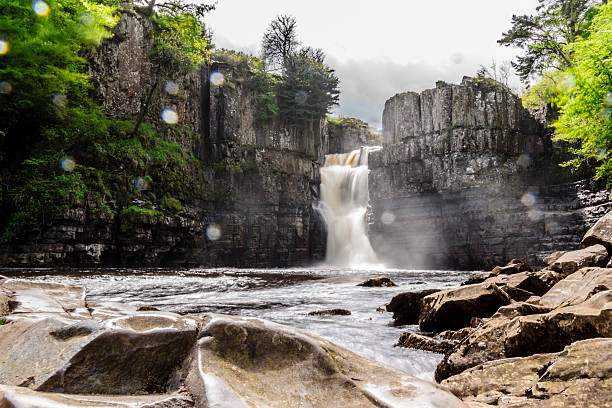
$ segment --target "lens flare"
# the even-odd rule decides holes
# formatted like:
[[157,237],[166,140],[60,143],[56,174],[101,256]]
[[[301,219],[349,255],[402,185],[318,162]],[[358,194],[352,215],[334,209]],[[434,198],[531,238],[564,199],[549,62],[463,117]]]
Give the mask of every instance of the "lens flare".
[[212,84],[216,86],[220,86],[224,84],[225,80],[224,75],[221,73],[217,71],[212,71],[209,78],[211,83]]
[[546,232],[549,234],[556,234],[561,231],[561,227],[558,222],[554,221],[547,221],[545,225]]
[[42,17],[47,17],[50,13],[50,9],[49,5],[45,2],[41,0],[37,0],[32,3],[32,8],[34,12],[38,15]]
[[391,224],[395,222],[396,216],[393,214],[389,212],[383,212],[383,214],[381,216],[381,222],[386,225],[387,225]]
[[177,94],[179,89],[178,84],[172,81],[167,81],[164,87],[166,92],[170,95],[175,95]]
[[57,93],[53,95],[52,100],[53,103],[56,107],[61,108],[65,106],[67,102],[67,99],[65,95],[58,93]]
[[536,204],[537,200],[536,196],[534,194],[530,193],[526,193],[522,195],[521,200],[522,204],[528,207],[530,207]]
[[147,190],[149,186],[148,182],[145,178],[141,177],[137,177],[134,181],[133,183],[133,187],[136,191],[140,191]]
[[83,25],[89,26],[93,24],[94,23],[94,19],[92,15],[90,13],[86,12],[84,13],[82,13],[79,17],[79,19]]
[[308,96],[306,92],[302,90],[300,90],[296,92],[295,98],[295,102],[299,104],[304,104],[307,100]]
[[212,224],[206,227],[206,236],[207,236],[209,240],[214,241],[218,240],[221,236],[221,227],[215,224]]
[[176,111],[172,109],[166,109],[162,110],[161,117],[162,119],[165,123],[170,124],[176,124],[178,121],[178,115]]
[[533,159],[530,154],[525,153],[520,155],[517,160],[517,165],[523,168],[527,168],[531,166],[533,163]]
[[76,165],[75,161],[71,158],[66,156],[61,159],[60,160],[59,164],[61,169],[66,172],[72,172],[74,169]]
[[0,94],[9,94],[12,90],[12,86],[9,82],[5,81],[0,81]]
[[8,53],[10,50],[10,44],[8,41],[4,40],[0,40],[0,55],[4,55]]
[[566,88],[567,90],[571,90],[575,87],[576,83],[576,77],[571,74],[567,74],[563,77],[562,82],[562,86]]
[[544,214],[541,210],[535,209],[530,209],[528,212],[528,218],[533,221],[540,221],[544,218]]

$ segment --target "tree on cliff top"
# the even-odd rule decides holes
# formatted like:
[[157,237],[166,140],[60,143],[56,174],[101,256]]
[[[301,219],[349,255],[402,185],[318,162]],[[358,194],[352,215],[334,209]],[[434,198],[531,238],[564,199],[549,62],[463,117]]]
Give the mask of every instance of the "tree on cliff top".
[[525,50],[525,55],[517,57],[517,61],[512,64],[520,78],[526,83],[532,74],[539,74],[553,67],[557,69],[566,69],[571,63],[573,49],[565,47],[586,32],[595,14],[594,5],[601,2],[593,0],[538,0],[537,15],[513,15],[511,29],[502,36],[498,43],[505,46],[514,46]]
[[262,52],[264,61],[274,70],[278,70],[283,69],[286,65],[288,57],[296,53],[299,43],[297,40],[297,24],[295,18],[287,15],[279,15],[271,22],[269,28],[264,34],[262,42]]
[[612,182],[612,4],[605,4],[598,8],[599,13],[593,20],[588,35],[567,46],[568,52],[573,55],[572,64],[564,73],[564,80],[559,83],[556,104],[560,110],[560,118],[553,125],[556,129],[554,138],[569,142],[574,146],[571,150],[577,157],[565,164],[577,166],[585,162],[597,165],[595,177],[607,179],[609,186]]

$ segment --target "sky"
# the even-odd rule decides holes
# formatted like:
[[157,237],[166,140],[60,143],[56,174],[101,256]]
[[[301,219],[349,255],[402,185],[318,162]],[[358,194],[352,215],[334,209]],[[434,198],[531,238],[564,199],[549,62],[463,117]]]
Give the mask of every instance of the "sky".
[[[335,70],[340,80],[340,103],[334,112],[334,116],[355,117],[367,122],[375,129],[380,130],[384,102],[397,93],[433,88],[438,80],[459,83],[464,75],[474,76],[481,65],[489,66],[494,59],[498,64],[512,59],[521,52],[517,49],[500,46],[497,42],[503,32],[510,28],[512,14],[534,14],[538,0],[382,0],[374,1],[352,0],[218,0],[217,7],[207,15],[206,22],[213,34],[215,47],[237,50],[259,56],[261,39],[270,22],[279,14],[293,15],[297,23],[300,44],[322,49],[327,54],[326,63]],[[511,80],[511,88],[520,89],[520,83],[516,77]]]

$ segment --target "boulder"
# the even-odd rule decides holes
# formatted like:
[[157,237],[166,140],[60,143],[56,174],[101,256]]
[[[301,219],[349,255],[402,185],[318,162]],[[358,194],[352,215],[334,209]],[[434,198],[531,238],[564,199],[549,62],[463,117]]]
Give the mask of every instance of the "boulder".
[[434,384],[423,381],[365,359],[329,342],[288,327],[256,319],[225,316],[216,316],[202,319],[203,328],[195,350],[191,357],[184,383],[198,406],[217,406],[237,408],[263,407],[291,408],[300,406],[315,407],[356,407],[424,406],[461,407],[462,403],[451,394]]
[[313,316],[322,315],[351,315],[351,311],[344,309],[325,309],[327,310],[312,311],[307,314]]
[[365,281],[357,285],[358,286],[371,287],[390,287],[397,286],[390,278],[382,276],[383,277],[372,278],[368,279]]
[[[547,292],[551,287],[552,285],[541,279],[538,273],[530,272],[523,272],[511,275],[501,275],[490,278],[483,282],[485,285],[494,283],[500,288],[504,290],[513,300],[521,301],[526,300],[529,296],[534,295],[540,296]],[[526,297],[525,298],[526,293],[526,291],[532,294]],[[513,294],[518,297],[516,299],[512,296]]]
[[85,289],[81,287],[57,283],[42,282],[29,280],[7,279],[2,282],[0,287],[5,291],[13,292],[13,314],[39,314],[50,313],[58,315],[62,315],[66,318],[89,318],[90,314],[85,303]]
[[393,297],[390,303],[386,304],[386,310],[389,312],[393,312],[394,325],[396,326],[410,324],[417,324],[421,310],[422,304],[422,298],[434,293],[439,292],[439,289],[426,289],[422,291],[401,293]]
[[512,259],[507,265],[503,266],[497,266],[490,272],[481,273],[473,275],[464,282],[463,281],[462,285],[467,285],[471,284],[480,283],[490,278],[500,275],[509,275],[518,273],[523,272],[531,272],[532,268],[526,263],[517,259]]
[[436,369],[435,377],[439,381],[485,362],[504,358],[528,356],[537,353],[557,352],[573,342],[598,337],[612,337],[612,291],[605,291],[596,294],[584,302],[571,306],[560,307],[549,312],[522,316],[501,312],[498,317],[489,319],[481,326],[473,330],[468,337],[448,353]]
[[566,276],[584,267],[601,266],[605,266],[608,260],[608,253],[606,249],[603,245],[597,244],[579,250],[571,251],[565,253],[549,266],[549,268]]
[[511,298],[494,283],[486,284],[484,282],[479,284],[467,285],[454,289],[445,290],[423,297],[422,302],[422,308],[419,318],[419,326],[422,331],[429,332],[438,332],[448,329],[455,330],[469,325],[472,317],[490,317],[501,306],[511,303]]
[[543,258],[542,261],[548,266],[552,265],[553,263],[566,253],[568,252],[566,251],[556,251],[551,254]]
[[594,294],[603,290],[612,289],[612,269],[606,268],[583,268],[555,284],[552,288],[539,299],[539,304],[551,308],[578,304],[584,301]]
[[466,402],[487,404],[505,407],[513,406],[530,407],[573,407],[598,408],[610,405],[612,392],[612,339],[596,338],[573,343],[565,348],[563,352],[540,354],[532,356],[500,360],[485,363],[443,381],[442,385]]
[[175,314],[158,312],[144,313],[105,320],[70,320],[62,318],[62,313],[58,317],[35,320],[18,319],[0,327],[0,347],[3,351],[0,355],[0,383],[9,385],[22,386],[41,391],[83,394],[116,394],[121,395],[165,392],[170,377],[179,367],[195,342],[197,327],[195,321]]
[[194,407],[193,401],[188,396],[182,395],[168,395],[164,394],[156,395],[123,396],[77,395],[37,392],[28,388],[0,385],[0,407],[5,408],[94,408],[123,408],[127,407],[138,408],[189,408]]
[[525,316],[535,314],[540,314],[547,313],[551,311],[551,309],[543,306],[524,302],[518,302],[508,305],[500,307],[496,313],[491,318],[498,318],[502,317],[511,318],[519,316]]
[[4,316],[10,313],[10,309],[12,293],[0,287],[0,317]]
[[593,245],[603,245],[612,254],[612,212],[609,212],[595,223],[586,233],[581,241],[580,248],[586,248]]
[[428,351],[436,353],[444,354],[450,351],[459,341],[441,339],[440,340],[430,337],[409,332],[404,332],[400,337],[398,341],[393,347],[399,347],[410,348]]

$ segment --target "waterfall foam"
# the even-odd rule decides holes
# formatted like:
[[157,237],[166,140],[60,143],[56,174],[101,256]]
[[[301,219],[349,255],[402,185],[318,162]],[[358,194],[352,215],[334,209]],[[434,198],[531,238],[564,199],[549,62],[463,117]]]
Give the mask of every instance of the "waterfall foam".
[[366,231],[366,220],[369,197],[368,186],[368,153],[380,149],[380,147],[363,147],[348,153],[327,155],[324,166],[320,169],[321,181],[321,199],[317,208],[324,218],[327,228],[327,239],[326,262],[333,266],[356,268],[380,268],[376,255],[370,244]]

